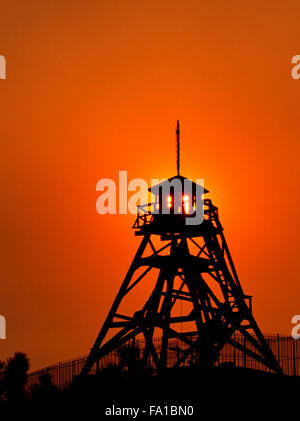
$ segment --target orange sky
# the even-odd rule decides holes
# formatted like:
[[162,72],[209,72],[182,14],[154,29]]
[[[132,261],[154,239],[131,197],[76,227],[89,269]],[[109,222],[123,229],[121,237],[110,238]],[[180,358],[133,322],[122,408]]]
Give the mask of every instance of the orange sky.
[[96,213],[96,182],[103,177],[117,179],[119,170],[128,170],[128,178],[162,178],[175,175],[175,120],[180,118],[182,138],[182,174],[193,179],[204,178],[212,200],[219,208],[221,221],[245,292],[254,295],[254,313],[262,330],[267,333],[291,333],[291,316],[300,313],[300,293],[298,269],[299,203],[299,116],[300,82],[291,78],[291,57],[300,53],[299,2],[267,1],[130,0],[98,1],[11,1],[0,1],[0,52],[7,60],[7,80],[0,80],[1,186],[1,252],[0,313],[7,318],[7,340],[0,342],[0,358],[4,359],[17,350],[28,353],[33,368],[87,353],[95,338],[140,240],[132,232],[133,216],[101,216]]

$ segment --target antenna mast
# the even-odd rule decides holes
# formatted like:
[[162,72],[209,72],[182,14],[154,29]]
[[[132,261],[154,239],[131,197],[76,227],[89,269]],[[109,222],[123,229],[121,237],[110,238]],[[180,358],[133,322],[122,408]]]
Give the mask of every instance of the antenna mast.
[[177,175],[181,174],[180,173],[180,133],[179,120],[177,120],[176,136],[177,146]]

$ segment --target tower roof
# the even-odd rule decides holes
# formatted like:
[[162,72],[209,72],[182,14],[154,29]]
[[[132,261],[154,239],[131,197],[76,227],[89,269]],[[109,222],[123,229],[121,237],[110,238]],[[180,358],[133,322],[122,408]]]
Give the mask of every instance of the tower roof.
[[210,192],[201,185],[192,181],[181,175],[176,175],[166,180],[165,180],[158,184],[149,188],[148,191],[155,194],[159,190],[160,186],[162,189],[168,183],[174,180],[179,180],[184,188],[184,180],[189,180],[192,184],[192,188],[196,190],[196,186],[201,187],[203,190],[203,194]]

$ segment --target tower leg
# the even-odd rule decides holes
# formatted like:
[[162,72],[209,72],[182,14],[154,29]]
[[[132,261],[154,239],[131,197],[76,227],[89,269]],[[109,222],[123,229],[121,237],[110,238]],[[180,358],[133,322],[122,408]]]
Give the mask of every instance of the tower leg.
[[92,367],[95,362],[99,359],[97,354],[102,342],[106,335],[112,323],[113,317],[114,317],[123,297],[126,293],[126,291],[133,275],[137,267],[137,263],[143,253],[150,238],[150,234],[145,235],[139,247],[128,271],[113,304],[95,342],[87,359],[81,373],[83,375],[88,374]]

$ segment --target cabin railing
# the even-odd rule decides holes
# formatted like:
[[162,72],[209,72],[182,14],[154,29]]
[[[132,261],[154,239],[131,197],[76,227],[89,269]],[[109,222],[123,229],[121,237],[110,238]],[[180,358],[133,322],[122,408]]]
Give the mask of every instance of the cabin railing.
[[[134,229],[138,229],[144,227],[153,223],[154,215],[160,215],[159,210],[155,209],[158,203],[153,202],[148,204],[139,205],[137,208],[137,216],[135,222],[133,226]],[[210,199],[204,199],[204,219],[209,221],[214,222],[218,219],[218,208],[213,205]]]

